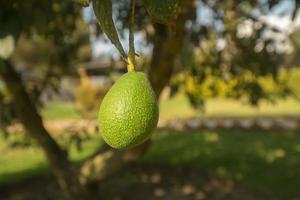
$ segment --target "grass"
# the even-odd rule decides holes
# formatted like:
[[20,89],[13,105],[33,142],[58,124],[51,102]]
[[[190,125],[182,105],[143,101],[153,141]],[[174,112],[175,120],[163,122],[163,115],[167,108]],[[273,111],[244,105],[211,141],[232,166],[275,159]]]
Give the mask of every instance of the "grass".
[[[271,104],[267,102],[262,102],[258,107],[254,107],[236,100],[226,99],[213,99],[207,100],[204,113],[196,110],[191,107],[186,97],[182,95],[178,95],[170,99],[166,100],[160,102],[160,120],[168,120],[176,118],[205,117],[245,117],[268,116],[300,116],[300,102],[295,99],[289,98],[285,100],[280,100],[275,104]],[[79,119],[81,118],[80,114],[76,111],[72,102],[49,102],[46,106],[42,112],[42,114],[45,118],[50,120],[55,119]],[[96,118],[96,115],[93,117]]]
[[[11,147],[8,145],[21,139],[16,137],[12,137],[7,141],[0,138],[0,150],[1,154],[0,159],[0,184],[6,184],[15,182],[30,177],[44,173],[48,173],[50,172],[48,164],[40,148],[39,149],[36,145],[32,145],[27,147]],[[69,146],[69,151],[70,157],[73,162],[78,162],[82,160],[92,154],[102,143],[100,136],[87,141],[83,142],[82,147],[83,151],[77,151],[74,145]]]
[[176,118],[203,117],[211,117],[215,118],[220,117],[246,117],[269,116],[300,116],[300,102],[295,99],[289,98],[285,100],[280,100],[275,104],[271,104],[267,102],[262,102],[258,107],[254,107],[236,100],[228,99],[211,99],[207,100],[205,107],[205,112],[201,112],[194,109],[190,106],[188,101],[186,97],[182,95],[178,95],[173,98],[168,100],[162,101],[160,104],[160,118],[163,120],[168,120]]
[[77,119],[81,118],[80,113],[76,111],[74,104],[71,102],[61,102],[57,101],[55,102],[51,102],[46,105],[42,112],[43,117],[44,117],[47,119]]
[[[178,133],[162,130],[158,130],[153,138],[153,144],[145,157],[141,162],[147,164],[151,164],[168,165],[178,167],[187,166],[207,170],[213,174],[235,180],[247,186],[251,189],[282,199],[295,199],[300,197],[299,187],[300,183],[300,132],[294,132],[284,131],[280,132],[262,131],[253,130],[249,131],[235,130],[203,131],[198,131]],[[12,148],[7,147],[7,143],[0,139],[0,184],[5,184],[43,173],[49,173],[48,165],[42,153],[38,147],[34,146],[26,148]],[[103,143],[101,139],[97,137],[84,143],[82,152],[77,152],[74,146],[70,148],[72,161],[80,161],[90,154]]]
[[299,189],[300,183],[300,132],[285,132],[277,133],[262,131],[249,131],[247,132],[239,130],[221,131],[203,131],[187,132],[176,134],[172,134],[168,131],[160,131],[160,133],[155,135],[153,145],[143,161],[147,164],[157,164],[177,166],[190,166],[207,170],[212,173],[222,177],[233,179],[247,186],[252,189],[280,199],[293,199],[300,198],[300,193]]
[[25,149],[21,148],[8,149],[4,146],[3,142],[0,143],[1,147],[0,168],[0,184],[5,184],[21,180],[30,177],[49,171],[48,166],[41,151],[38,149],[33,147],[29,147]]

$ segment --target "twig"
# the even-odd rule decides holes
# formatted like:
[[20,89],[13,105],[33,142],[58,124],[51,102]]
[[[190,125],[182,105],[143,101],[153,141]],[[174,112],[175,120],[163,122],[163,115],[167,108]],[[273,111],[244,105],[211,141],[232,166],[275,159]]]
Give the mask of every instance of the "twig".
[[129,30],[129,49],[128,64],[127,66],[128,72],[133,71],[135,71],[136,62],[135,61],[135,55],[134,38],[134,24],[135,6],[136,0],[131,0],[131,11],[130,15]]

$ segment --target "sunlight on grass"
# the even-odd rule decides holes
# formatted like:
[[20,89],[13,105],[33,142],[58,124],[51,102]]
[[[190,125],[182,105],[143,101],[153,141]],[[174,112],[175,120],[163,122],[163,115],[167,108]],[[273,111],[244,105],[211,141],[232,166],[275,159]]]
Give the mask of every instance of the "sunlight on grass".
[[42,112],[42,115],[47,119],[77,119],[81,118],[80,114],[76,110],[74,104],[71,102],[49,102],[45,107]]
[[7,147],[5,149],[3,141],[0,144],[1,148],[0,165],[0,184],[4,183],[8,183],[36,175],[43,171],[45,171],[47,167],[47,164],[41,151],[34,147],[21,148],[17,148],[11,149]]
[[[279,100],[276,104],[272,104],[267,102],[262,102],[258,107],[254,107],[243,103],[239,101],[227,99],[213,99],[207,100],[204,113],[196,110],[191,107],[187,99],[184,95],[179,94],[172,98],[164,101],[160,102],[160,120],[168,120],[176,118],[181,119],[196,117],[243,117],[266,116],[300,116],[300,102],[295,99],[289,98],[285,100]],[[44,109],[42,113],[45,118],[50,120],[55,119],[80,119],[81,117],[79,113],[75,110],[74,105],[70,102],[50,102]],[[95,112],[94,120],[97,116],[97,113]]]
[[272,104],[268,102],[262,102],[258,107],[254,107],[236,100],[224,99],[211,99],[207,100],[205,107],[205,112],[201,112],[194,109],[190,106],[188,101],[186,97],[182,95],[178,95],[173,98],[160,102],[160,119],[164,120],[168,120],[176,118],[204,117],[243,117],[266,116],[300,116],[300,102],[295,99],[289,98],[285,100],[279,100],[276,104]]
[[300,116],[300,102],[294,99],[291,98],[284,100],[279,100],[276,104],[272,104],[263,100],[258,107],[254,107],[247,104],[243,104],[242,102],[233,100],[219,99],[212,99],[207,102],[206,111],[203,116],[216,117],[228,117],[226,116],[234,117],[243,116],[241,117],[254,116]]
[[192,108],[189,104],[188,99],[182,95],[176,95],[175,97],[167,100],[161,101],[159,107],[160,105],[160,120],[167,120],[177,118],[182,119],[191,117],[195,117],[197,115],[197,111]]

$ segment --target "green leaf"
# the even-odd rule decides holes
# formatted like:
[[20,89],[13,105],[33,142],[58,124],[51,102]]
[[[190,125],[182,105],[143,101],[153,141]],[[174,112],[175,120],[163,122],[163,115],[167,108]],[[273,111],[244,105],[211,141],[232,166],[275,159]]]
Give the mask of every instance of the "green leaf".
[[110,0],[93,0],[93,9],[102,30],[107,36],[115,46],[118,50],[123,58],[127,58],[127,56],[121,43],[119,39],[118,33],[116,29],[115,24],[112,17],[112,1]]

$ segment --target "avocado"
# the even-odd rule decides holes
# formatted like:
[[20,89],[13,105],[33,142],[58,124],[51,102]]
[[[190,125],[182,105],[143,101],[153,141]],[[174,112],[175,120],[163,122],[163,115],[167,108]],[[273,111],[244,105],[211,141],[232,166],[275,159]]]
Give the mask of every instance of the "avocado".
[[139,72],[128,72],[119,78],[119,79],[111,88],[105,96],[101,104],[99,112],[98,119],[101,134],[105,142],[112,147],[117,149],[130,148],[139,145],[149,138],[157,125],[159,114],[158,103],[154,92],[147,78],[145,73]]

